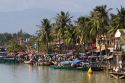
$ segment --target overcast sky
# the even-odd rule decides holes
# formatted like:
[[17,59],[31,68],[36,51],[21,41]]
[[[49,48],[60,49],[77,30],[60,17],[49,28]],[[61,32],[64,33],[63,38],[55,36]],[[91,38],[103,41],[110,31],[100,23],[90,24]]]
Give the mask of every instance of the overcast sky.
[[16,32],[20,30],[21,29],[23,29],[24,32],[26,32],[34,34],[37,29],[36,25],[40,24],[40,20],[45,17],[46,19],[47,17],[52,19],[54,16],[55,15],[62,10],[63,11],[68,11],[75,17],[77,17],[81,15],[89,15],[89,12],[92,11],[93,8],[98,5],[105,5],[105,3],[108,7],[109,8],[113,8],[112,12],[116,12],[116,8],[120,8],[120,6],[124,6],[125,8],[125,0],[0,0],[0,32]]

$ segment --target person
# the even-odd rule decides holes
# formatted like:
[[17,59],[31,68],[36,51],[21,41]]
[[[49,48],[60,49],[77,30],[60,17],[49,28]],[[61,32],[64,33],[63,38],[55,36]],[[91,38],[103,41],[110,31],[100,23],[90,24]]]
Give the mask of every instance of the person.
[[122,61],[120,59],[119,64],[119,66],[122,70]]
[[74,67],[74,65],[75,64],[71,63],[71,67]]

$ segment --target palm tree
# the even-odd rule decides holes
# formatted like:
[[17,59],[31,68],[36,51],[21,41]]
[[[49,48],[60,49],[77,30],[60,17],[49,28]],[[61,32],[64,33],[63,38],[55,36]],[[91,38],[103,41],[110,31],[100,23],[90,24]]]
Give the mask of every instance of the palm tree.
[[[90,23],[92,23],[90,22],[90,17],[80,17],[78,18],[76,23],[77,23],[77,34],[79,36],[79,43],[82,47],[84,47],[83,49],[84,49],[85,52],[85,45],[86,43],[91,43],[91,42],[95,37],[92,36],[90,33],[90,30],[91,30],[91,24]],[[84,46],[83,46],[84,45]]]
[[111,18],[110,27],[109,33],[112,35],[114,35],[118,28],[119,29],[125,29],[125,8],[123,8],[122,5],[120,9],[117,9],[117,12],[119,13],[115,14],[111,14]]
[[[77,38],[76,37],[77,37],[77,34],[76,34],[76,27],[74,27],[73,25],[65,31],[65,35],[64,35],[64,42],[66,44],[67,47],[68,48],[68,46],[71,46],[73,50],[74,49],[73,47],[74,47],[77,41]],[[67,50],[68,50],[68,49]]]
[[[71,18],[69,12],[66,12],[66,13],[62,11],[59,13],[58,13],[55,19],[56,20],[55,27],[56,27],[55,30],[57,38],[58,38],[59,44],[59,46],[61,41],[64,42],[64,38],[65,32],[67,29],[71,24],[71,20],[72,16]],[[61,48],[61,47],[60,46],[60,48]]]
[[91,30],[91,34],[95,35],[96,36],[103,35],[106,31],[107,33],[107,29],[105,28],[109,28],[106,26],[108,26],[109,18],[108,14],[109,10],[110,10],[112,9],[107,9],[107,6],[105,5],[101,5],[103,6],[96,6],[96,7],[91,13],[91,21],[93,25],[93,28]]
[[117,8],[118,13],[117,15],[118,19],[117,17],[118,20],[119,25],[118,23],[119,26],[117,26],[121,29],[125,29],[125,8],[123,8],[122,5],[120,10],[118,9]]
[[[103,38],[106,34],[108,29],[106,29],[110,27],[108,27],[109,25],[109,18],[108,14],[111,9],[107,9],[107,6],[105,5],[101,5],[103,6],[96,6],[96,7],[91,13],[91,18],[92,28],[90,32],[91,34],[95,36],[95,37],[99,39],[100,54],[101,56],[101,36],[103,36]],[[106,49],[106,44],[105,47]]]
[[39,26],[40,28],[38,32],[39,37],[41,40],[42,41],[46,44],[46,49],[48,54],[49,45],[48,47],[48,45],[51,40],[51,34],[50,36],[51,31],[51,27],[50,22],[47,18],[45,20],[44,18],[41,22],[41,25]]
[[79,17],[77,21],[77,30],[80,40],[80,42],[78,43],[82,44],[88,42],[89,38],[90,40],[91,33],[90,35],[91,26],[89,17]]

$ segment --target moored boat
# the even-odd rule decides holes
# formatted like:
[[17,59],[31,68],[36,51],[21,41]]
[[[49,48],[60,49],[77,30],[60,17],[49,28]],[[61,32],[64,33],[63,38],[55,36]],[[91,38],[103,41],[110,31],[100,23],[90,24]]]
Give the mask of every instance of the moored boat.
[[4,57],[6,58],[1,58],[0,61],[0,63],[4,63],[11,64],[19,63],[20,62],[16,59],[14,58],[10,58]]
[[61,62],[57,65],[50,66],[50,68],[56,69],[60,69],[71,70],[75,70],[88,71],[89,68],[92,67],[90,68],[94,71],[102,71],[103,69],[103,68],[99,63],[95,62],[90,62],[92,63],[88,62],[84,62],[80,60],[75,60],[73,61],[65,61]]
[[[58,69],[71,70],[77,70],[84,71],[88,71],[88,70],[90,67],[78,67],[65,66],[57,66],[53,65],[55,66],[50,66],[50,68],[54,69]],[[91,67],[92,68],[93,71],[102,71],[104,69],[101,67]]]
[[25,64],[32,64],[32,62],[30,61],[24,61]]
[[41,66],[49,66],[53,64],[50,62],[39,62],[38,65]]

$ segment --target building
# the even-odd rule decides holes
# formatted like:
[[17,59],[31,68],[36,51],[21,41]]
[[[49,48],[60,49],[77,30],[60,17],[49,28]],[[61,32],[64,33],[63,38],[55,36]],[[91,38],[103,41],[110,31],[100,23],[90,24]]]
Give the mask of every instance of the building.
[[117,48],[125,52],[125,29],[118,29],[115,34],[115,36],[116,48]]

